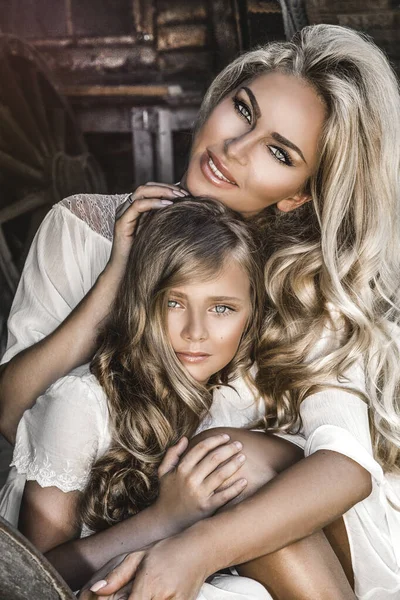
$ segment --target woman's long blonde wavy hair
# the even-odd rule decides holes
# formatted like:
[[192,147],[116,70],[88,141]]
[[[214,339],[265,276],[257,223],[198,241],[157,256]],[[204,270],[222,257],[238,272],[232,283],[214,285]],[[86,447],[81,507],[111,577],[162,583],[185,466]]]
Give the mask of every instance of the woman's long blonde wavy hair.
[[[262,261],[255,231],[240,216],[218,202],[207,199],[177,201],[171,206],[143,217],[130,254],[126,274],[119,291],[108,323],[102,335],[100,347],[92,362],[91,368],[107,395],[112,436],[112,444],[106,454],[95,463],[81,503],[81,521],[93,531],[101,530],[134,514],[152,503],[158,494],[157,470],[166,450],[183,436],[191,437],[211,406],[213,385],[227,384],[254,362],[254,349],[258,338],[265,309]],[[169,289],[194,281],[198,282],[218,277],[228,261],[235,261],[247,273],[250,283],[252,309],[236,355],[232,361],[212,377],[207,386],[199,384],[182,366],[171,346],[166,330]]]
[[[306,184],[313,201],[289,214],[266,211],[259,220],[267,227],[270,255],[265,268],[265,280],[270,306],[264,325],[259,357],[258,385],[267,402],[266,426],[292,430],[299,423],[300,405],[304,398],[339,378],[345,386],[347,368],[362,363],[366,376],[365,400],[369,403],[371,431],[375,456],[387,472],[400,468],[400,417],[399,394],[400,366],[399,331],[400,231],[399,223],[400,105],[397,80],[384,54],[365,36],[340,26],[318,25],[304,28],[291,42],[270,44],[244,54],[228,66],[213,82],[203,102],[198,123],[198,129],[219,102],[245,82],[263,74],[275,71],[296,76],[312,86],[326,107],[326,118],[318,155],[319,161],[315,173]],[[339,344],[329,346],[321,357],[313,358],[313,350],[330,320]],[[333,318],[329,306],[334,306],[341,318]]]

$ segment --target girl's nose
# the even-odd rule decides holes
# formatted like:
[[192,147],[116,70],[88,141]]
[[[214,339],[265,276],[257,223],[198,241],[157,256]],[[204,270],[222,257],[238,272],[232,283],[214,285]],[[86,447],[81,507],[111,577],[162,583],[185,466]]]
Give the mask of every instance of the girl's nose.
[[208,332],[204,320],[200,315],[196,315],[192,313],[188,315],[188,317],[182,332],[182,337],[193,342],[202,341],[208,338]]

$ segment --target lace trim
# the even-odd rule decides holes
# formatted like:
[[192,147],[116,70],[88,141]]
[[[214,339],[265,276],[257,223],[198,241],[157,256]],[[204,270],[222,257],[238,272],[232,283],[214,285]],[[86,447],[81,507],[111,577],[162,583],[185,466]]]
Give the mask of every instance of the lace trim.
[[102,195],[78,194],[64,199],[59,203],[88,225],[92,230],[112,242],[116,209],[126,198],[128,194],[118,195]]
[[97,450],[97,444],[94,440],[90,454],[88,452],[87,466],[77,469],[72,460],[66,459],[63,466],[57,465],[56,468],[46,452],[39,457],[35,448],[32,452],[23,450],[21,443],[15,447],[13,460],[10,466],[14,466],[20,474],[25,474],[27,480],[35,480],[42,488],[53,486],[58,488],[65,493],[72,491],[83,491],[87,483],[91,469]]

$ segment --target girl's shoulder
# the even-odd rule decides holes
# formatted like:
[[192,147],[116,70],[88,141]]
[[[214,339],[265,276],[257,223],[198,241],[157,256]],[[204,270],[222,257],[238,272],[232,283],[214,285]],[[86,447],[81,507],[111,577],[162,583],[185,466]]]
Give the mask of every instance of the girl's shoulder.
[[90,229],[104,238],[111,241],[113,237],[113,233],[116,211],[119,205],[126,199],[128,194],[105,195],[97,194],[75,194],[64,199],[54,206],[55,209],[66,209],[82,223],[86,224]]

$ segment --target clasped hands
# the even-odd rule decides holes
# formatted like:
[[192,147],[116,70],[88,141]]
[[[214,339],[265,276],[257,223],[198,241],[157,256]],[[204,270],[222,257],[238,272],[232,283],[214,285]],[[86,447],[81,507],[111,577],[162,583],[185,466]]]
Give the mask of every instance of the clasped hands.
[[245,459],[241,452],[242,444],[238,442],[230,442],[229,435],[223,434],[205,438],[189,449],[188,438],[182,438],[179,443],[168,450],[158,471],[160,490],[156,505],[157,513],[172,520],[178,533],[172,537],[161,540],[141,550],[115,557],[96,573],[83,589],[79,596],[80,600],[170,600],[195,600],[204,581],[214,572],[210,550],[194,542],[193,535],[189,535],[184,531],[197,522],[209,516],[238,496],[245,488],[248,482],[238,473]]

